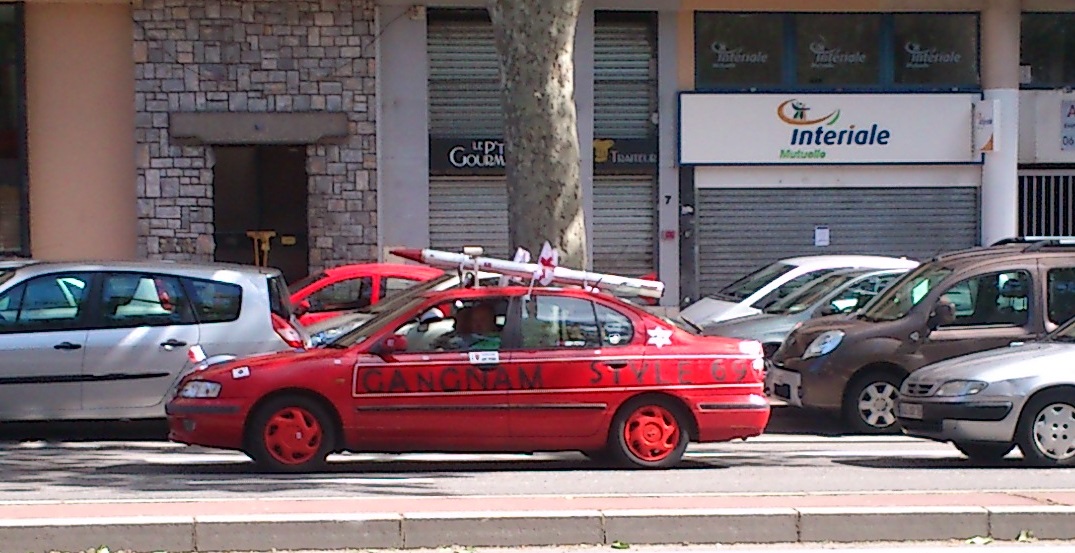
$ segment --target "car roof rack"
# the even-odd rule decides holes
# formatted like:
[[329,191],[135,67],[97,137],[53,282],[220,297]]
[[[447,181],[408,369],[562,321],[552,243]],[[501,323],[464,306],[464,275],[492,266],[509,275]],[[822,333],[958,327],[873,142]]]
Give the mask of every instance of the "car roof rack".
[[661,298],[666,287],[662,281],[627,277],[593,272],[576,270],[561,266],[549,267],[536,263],[530,263],[482,256],[483,250],[479,247],[465,247],[463,253],[459,253],[428,249],[392,249],[391,254],[407,259],[432,266],[448,269],[456,268],[462,271],[479,271],[535,281],[537,275],[544,273],[550,284],[573,285],[580,286],[585,289],[598,289],[619,294],[656,298]]

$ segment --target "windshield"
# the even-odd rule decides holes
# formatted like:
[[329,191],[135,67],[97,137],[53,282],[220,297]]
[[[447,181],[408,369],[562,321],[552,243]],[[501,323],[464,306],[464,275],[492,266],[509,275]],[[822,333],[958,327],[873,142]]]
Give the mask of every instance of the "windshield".
[[297,281],[290,283],[287,288],[290,294],[294,294],[295,293],[316,281],[328,277],[327,273],[323,272],[319,272],[307,276]]
[[775,303],[764,310],[765,313],[774,314],[795,314],[805,311],[823,299],[836,289],[860,275],[862,273],[839,273],[824,276],[809,283],[797,292]]
[[728,299],[741,300],[753,294],[766,285],[795,268],[795,266],[780,262],[776,262],[753,272],[735,281],[719,291],[715,296],[719,299],[722,297]]
[[326,347],[339,348],[346,348],[362,342],[395,320],[401,315],[414,309],[427,299],[421,295],[408,295],[404,295],[405,301],[401,302],[396,309],[386,310],[381,311],[366,323],[326,343]]
[[902,318],[916,305],[952,273],[952,269],[931,264],[927,264],[920,267],[895,283],[864,306],[860,316],[865,320],[890,321]]

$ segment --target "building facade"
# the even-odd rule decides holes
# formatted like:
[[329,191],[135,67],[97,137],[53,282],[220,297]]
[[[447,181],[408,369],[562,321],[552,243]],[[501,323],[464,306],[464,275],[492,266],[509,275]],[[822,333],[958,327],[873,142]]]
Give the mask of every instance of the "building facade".
[[[861,0],[587,0],[574,43],[584,202],[593,269],[632,275],[657,273],[669,288],[662,303],[671,307],[715,292],[737,276],[780,257],[830,253],[871,253],[919,258],[1007,237],[1075,235],[1075,60],[1075,10],[1064,0],[902,0],[883,4]],[[46,258],[153,258],[250,262],[260,239],[268,245],[268,261],[294,279],[320,267],[387,257],[391,247],[483,245],[492,254],[508,255],[499,76],[491,25],[480,1],[350,0],[136,0],[132,3],[38,2],[0,4],[0,253]]]

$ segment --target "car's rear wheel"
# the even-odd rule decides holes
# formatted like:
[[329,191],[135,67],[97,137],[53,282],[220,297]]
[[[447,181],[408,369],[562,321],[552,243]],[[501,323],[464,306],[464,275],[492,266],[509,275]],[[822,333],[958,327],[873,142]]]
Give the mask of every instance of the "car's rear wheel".
[[1070,393],[1064,394],[1054,390],[1038,396],[1028,403],[1021,414],[1017,431],[1017,441],[1027,463],[1037,466],[1050,467],[1068,467],[1075,466],[1075,403]]
[[891,372],[876,370],[872,370],[854,378],[846,389],[844,397],[843,413],[846,424],[855,432],[867,434],[890,434],[900,432],[896,422],[895,407],[902,378]]
[[613,420],[610,432],[609,454],[621,465],[637,468],[666,468],[674,466],[681,461],[690,439],[688,420],[681,407],[670,399],[659,396],[644,396],[630,400],[620,408]]
[[325,468],[327,456],[333,448],[335,433],[331,417],[319,403],[307,397],[292,395],[272,399],[260,407],[251,419],[247,431],[249,454],[262,469],[273,472],[312,472]]
[[987,442],[954,442],[953,445],[973,462],[996,462],[1004,458],[1013,448],[1015,444],[1009,443]]

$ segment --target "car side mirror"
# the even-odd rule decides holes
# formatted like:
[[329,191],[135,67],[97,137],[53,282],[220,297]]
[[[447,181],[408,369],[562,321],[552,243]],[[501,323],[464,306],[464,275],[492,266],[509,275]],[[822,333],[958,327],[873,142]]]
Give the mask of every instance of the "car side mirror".
[[370,352],[390,361],[393,354],[407,351],[407,340],[404,336],[390,335],[381,340],[371,348]]
[[927,325],[930,331],[936,330],[938,327],[950,324],[955,321],[955,310],[952,303],[945,301],[941,301],[936,304],[927,321]]
[[304,315],[310,311],[311,305],[309,300],[301,300],[293,309],[295,317],[300,317]]

